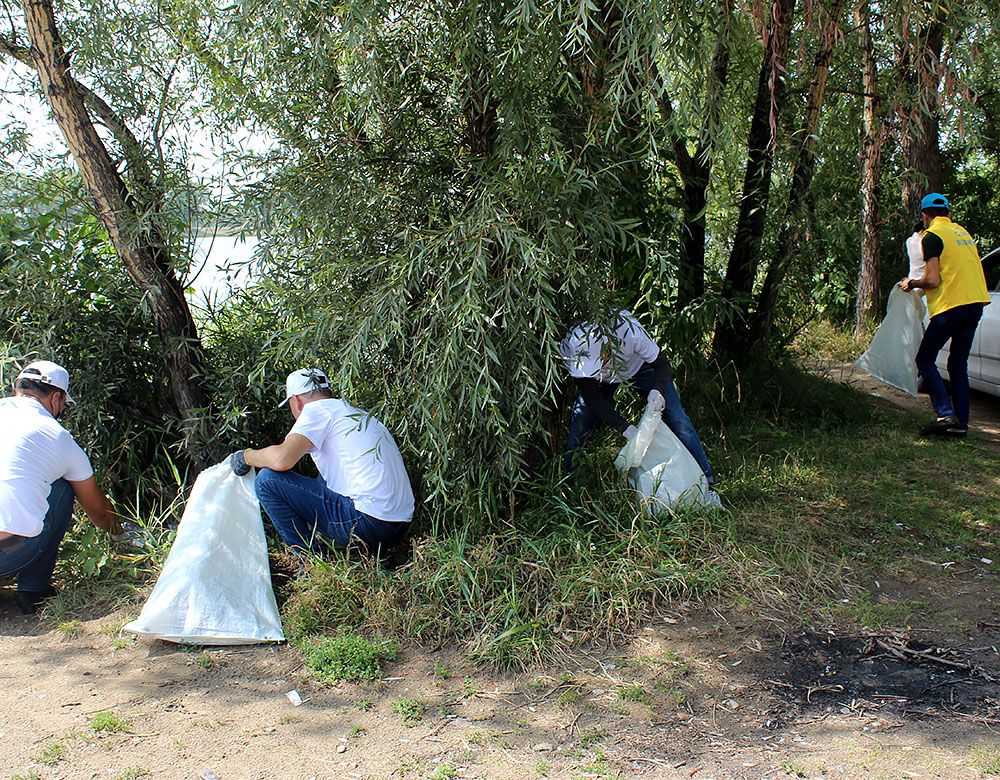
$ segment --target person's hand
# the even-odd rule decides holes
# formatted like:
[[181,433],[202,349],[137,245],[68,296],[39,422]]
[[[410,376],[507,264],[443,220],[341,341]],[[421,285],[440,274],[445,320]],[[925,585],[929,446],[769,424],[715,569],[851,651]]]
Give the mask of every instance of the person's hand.
[[626,441],[627,442],[631,442],[637,434],[638,430],[634,425],[629,425],[622,434]]
[[240,450],[231,454],[229,458],[229,463],[234,474],[241,477],[249,473],[251,467],[247,462],[245,456],[246,450]]
[[902,291],[907,292],[912,289],[911,284],[911,280],[908,278],[903,278],[898,285]]
[[648,408],[655,412],[662,412],[665,408],[665,400],[663,395],[657,389],[653,389],[649,392],[647,400]]

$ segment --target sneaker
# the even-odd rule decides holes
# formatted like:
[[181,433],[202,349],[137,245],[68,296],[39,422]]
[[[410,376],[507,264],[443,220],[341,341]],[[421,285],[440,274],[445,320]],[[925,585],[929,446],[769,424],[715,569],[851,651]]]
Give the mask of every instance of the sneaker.
[[949,429],[959,429],[958,420],[953,414],[948,416],[940,416],[925,426],[920,432],[920,436],[942,436],[947,435]]
[[705,499],[704,503],[708,507],[721,510],[724,509],[720,495],[714,491],[716,490],[710,488],[704,497]]
[[44,591],[38,592],[17,590],[15,594],[15,600],[23,615],[31,615],[36,614],[44,601],[58,594],[57,590],[51,586]]

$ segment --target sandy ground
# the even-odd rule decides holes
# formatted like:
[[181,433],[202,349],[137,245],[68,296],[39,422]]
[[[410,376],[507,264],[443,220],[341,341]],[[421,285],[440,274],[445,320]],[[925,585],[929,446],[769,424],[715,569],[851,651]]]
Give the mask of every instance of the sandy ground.
[[[311,682],[294,647],[268,646],[206,650],[132,639],[119,632],[128,615],[96,611],[60,628],[16,613],[10,588],[0,588],[0,778],[189,779],[512,778],[651,778],[708,780],[798,778],[974,780],[1000,774],[1000,627],[997,567],[978,551],[947,565],[903,557],[871,588],[874,601],[922,603],[906,636],[849,634],[832,625],[803,627],[765,611],[720,614],[682,605],[641,631],[628,647],[574,649],[561,664],[507,677],[472,667],[457,651],[403,647],[381,681],[322,688]],[[840,367],[842,378],[905,408],[926,411],[929,406]],[[1000,401],[976,395],[973,424],[986,436],[1000,436]],[[103,710],[123,718],[119,732],[95,731],[91,718]],[[423,715],[407,726],[396,708],[401,700],[417,700]],[[285,694],[294,689],[305,702],[294,707]]]

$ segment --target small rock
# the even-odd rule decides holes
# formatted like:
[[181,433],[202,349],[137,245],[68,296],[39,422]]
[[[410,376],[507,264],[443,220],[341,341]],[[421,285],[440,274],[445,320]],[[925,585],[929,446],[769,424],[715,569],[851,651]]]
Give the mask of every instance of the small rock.
[[293,706],[299,707],[303,703],[301,698],[297,690],[291,690],[286,693],[286,696]]
[[551,743],[543,742],[542,743],[538,743],[532,746],[532,750],[538,752],[549,752],[555,749]]
[[347,749],[346,745],[341,743],[337,745],[335,749],[336,753],[340,754],[345,753]]
[[200,774],[201,780],[220,780],[220,778],[214,771],[208,770]]

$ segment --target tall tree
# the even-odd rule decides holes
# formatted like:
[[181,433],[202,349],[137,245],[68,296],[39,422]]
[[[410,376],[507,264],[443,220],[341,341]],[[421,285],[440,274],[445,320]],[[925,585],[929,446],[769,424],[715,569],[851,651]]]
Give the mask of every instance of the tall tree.
[[[22,0],[31,56],[46,102],[78,168],[112,244],[126,271],[147,297],[152,316],[167,357],[167,381],[175,415],[181,420],[187,433],[195,433],[200,411],[209,404],[204,386],[201,349],[197,330],[178,278],[159,222],[162,194],[138,150],[139,144],[124,124],[98,97],[81,86],[71,74],[69,57],[65,51],[50,0]],[[147,186],[130,192],[96,129],[88,109],[88,102],[108,121],[134,163],[134,168]]]
[[867,0],[861,0],[854,9],[855,23],[860,35],[860,52],[863,62],[862,88],[864,105],[860,149],[861,200],[860,205],[860,257],[855,314],[855,337],[859,339],[864,335],[867,326],[877,315],[878,295],[880,236],[880,211],[882,152],[885,135],[881,112],[881,99],[879,94],[878,71],[872,32],[871,8]]
[[747,329],[750,325],[752,296],[760,259],[760,245],[765,229],[775,152],[778,122],[784,101],[784,82],[796,0],[772,0],[765,28],[765,40],[747,143],[747,156],[742,194],[733,243],[727,267],[723,292],[731,306],[732,314],[718,325],[715,338],[715,352],[724,358],[737,357],[747,340]]

